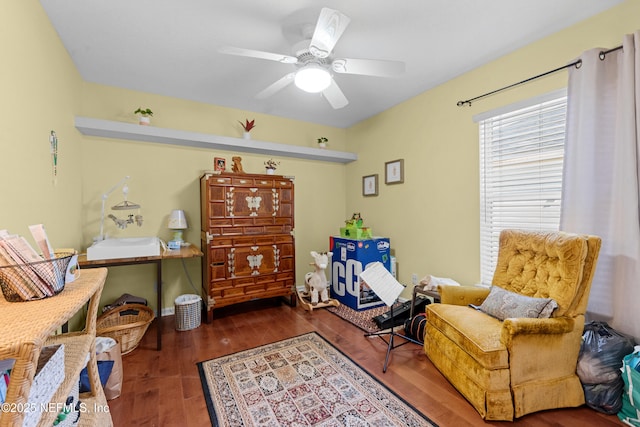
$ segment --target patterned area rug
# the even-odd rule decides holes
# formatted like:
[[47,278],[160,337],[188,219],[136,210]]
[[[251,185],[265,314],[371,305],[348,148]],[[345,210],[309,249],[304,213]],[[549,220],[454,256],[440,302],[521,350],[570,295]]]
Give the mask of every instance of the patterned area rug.
[[[343,304],[337,307],[328,307],[327,310],[336,315],[353,324],[366,332],[378,332],[380,329],[373,319],[375,317],[389,311],[389,307],[385,305],[367,310],[359,311],[353,309]],[[402,304],[400,303],[396,303],[394,309]]]
[[437,426],[392,392],[316,333],[309,333],[300,336],[199,363],[198,367],[211,420],[213,426],[382,426]]

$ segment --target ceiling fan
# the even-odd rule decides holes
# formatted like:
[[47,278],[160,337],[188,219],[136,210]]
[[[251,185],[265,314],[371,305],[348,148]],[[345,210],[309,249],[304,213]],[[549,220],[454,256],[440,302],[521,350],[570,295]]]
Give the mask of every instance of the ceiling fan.
[[350,22],[350,18],[335,9],[322,8],[311,39],[304,40],[293,47],[294,56],[235,47],[224,47],[220,49],[220,53],[270,60],[288,64],[294,64],[297,69],[287,74],[257,94],[255,98],[264,99],[273,95],[293,83],[302,90],[313,93],[321,93],[334,109],[342,108],[348,104],[348,100],[333,78],[332,73],[365,75],[383,77],[390,77],[403,73],[405,69],[405,64],[399,61],[345,58],[334,58],[332,54],[333,49]]

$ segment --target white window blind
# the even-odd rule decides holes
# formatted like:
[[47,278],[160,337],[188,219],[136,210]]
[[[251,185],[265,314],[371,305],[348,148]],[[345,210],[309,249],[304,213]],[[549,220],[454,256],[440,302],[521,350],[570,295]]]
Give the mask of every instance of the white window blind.
[[479,121],[480,143],[481,249],[481,282],[487,284],[491,283],[497,260],[500,231],[507,228],[535,230],[559,230],[566,113],[566,94],[561,95],[555,94],[553,99],[505,112],[490,117],[485,116]]

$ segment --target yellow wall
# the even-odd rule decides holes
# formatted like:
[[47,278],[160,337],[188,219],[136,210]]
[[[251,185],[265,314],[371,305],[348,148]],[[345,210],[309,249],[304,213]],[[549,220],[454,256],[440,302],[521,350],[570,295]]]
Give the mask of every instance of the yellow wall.
[[[319,135],[329,137],[331,148],[357,152],[360,159],[350,165],[282,158],[279,173],[296,176],[296,232],[298,284],[308,269],[309,251],[327,248],[328,239],[352,212],[360,212],[377,235],[389,236],[399,263],[400,281],[409,284],[411,273],[452,277],[467,284],[479,280],[479,223],[478,136],[472,115],[567,85],[565,71],[461,108],[455,103],[565,64],[588,48],[619,46],[622,36],[639,28],[640,2],[630,0],[613,9],[452,80],[346,130],[83,82],[37,0],[3,0],[0,4],[0,51],[4,52],[0,75],[1,158],[0,173],[3,201],[0,211],[0,227],[27,236],[29,224],[44,223],[55,246],[84,249],[99,232],[100,196],[126,175],[131,175],[129,199],[141,204],[145,226],[118,230],[109,224],[107,231],[113,236],[156,235],[169,240],[166,219],[171,209],[183,208],[191,225],[184,235],[187,241],[199,244],[199,197],[198,180],[203,170],[210,170],[214,156],[230,157],[236,153],[140,142],[84,137],[72,126],[75,115],[134,122],[133,110],[140,106],[153,109],[155,126],[205,132],[229,136],[241,136],[237,120],[257,119],[253,139],[312,146]],[[146,297],[155,306],[150,266],[111,268],[103,301],[109,301],[125,292]],[[168,261],[164,266],[164,307],[172,307],[175,296],[192,292],[180,261]],[[405,184],[384,185],[384,162],[400,158],[405,160]],[[53,128],[60,138],[58,183],[52,181],[48,136]],[[361,196],[362,175],[380,174],[379,197]],[[261,172],[265,156],[242,155],[247,172]],[[200,260],[186,260],[187,269],[197,289],[200,285]],[[108,207],[123,200],[118,190],[109,197]]]
[[[398,262],[399,281],[411,284],[411,274],[451,277],[464,284],[478,283],[480,277],[479,230],[479,157],[477,124],[472,121],[473,115],[564,87],[567,82],[567,72],[563,71],[476,102],[470,107],[457,107],[456,103],[522,80],[566,64],[586,50],[597,47],[611,48],[621,44],[623,35],[640,28],[640,2],[630,0],[608,11],[449,81],[351,128],[348,132],[349,149],[358,153],[359,161],[347,166],[347,212],[360,212],[375,232],[390,237]],[[384,185],[384,162],[403,158],[405,165],[405,184]],[[380,175],[379,197],[360,198],[362,176],[375,173]],[[408,288],[403,296],[411,296]]]
[[[0,218],[0,227],[21,235],[29,236],[28,225],[44,223],[50,238],[59,247],[77,247],[81,242],[81,216],[82,150],[81,139],[73,126],[73,116],[80,104],[81,78],[39,3],[34,0],[7,0],[0,2],[0,51],[3,55],[0,70],[0,178],[2,184]],[[58,175],[55,183],[53,177],[49,140],[50,130],[55,130],[59,138]]]
[[[73,123],[73,112],[78,110],[80,103],[81,78],[39,3],[34,0],[5,0],[0,3],[0,51],[3,55],[0,71],[0,176],[2,201],[0,205],[0,228],[30,238],[28,225],[43,223],[51,240],[59,248],[78,247],[82,241],[81,222],[82,207],[81,176],[82,147]],[[51,130],[55,131],[59,138],[58,157],[58,173],[54,180],[49,140]],[[81,325],[82,315],[77,315],[70,323],[73,328]]]

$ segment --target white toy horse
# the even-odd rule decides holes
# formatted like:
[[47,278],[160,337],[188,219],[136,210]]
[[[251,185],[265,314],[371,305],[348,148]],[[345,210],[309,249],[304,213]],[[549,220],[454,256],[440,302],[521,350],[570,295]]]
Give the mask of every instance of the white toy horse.
[[329,256],[332,256],[332,252],[326,252],[320,253],[313,251],[309,252],[314,259],[314,262],[310,264],[316,268],[314,272],[305,273],[305,286],[307,294],[311,296],[311,304],[315,306],[318,304],[319,299],[324,303],[329,301],[328,285],[325,273],[325,269],[327,268]]

